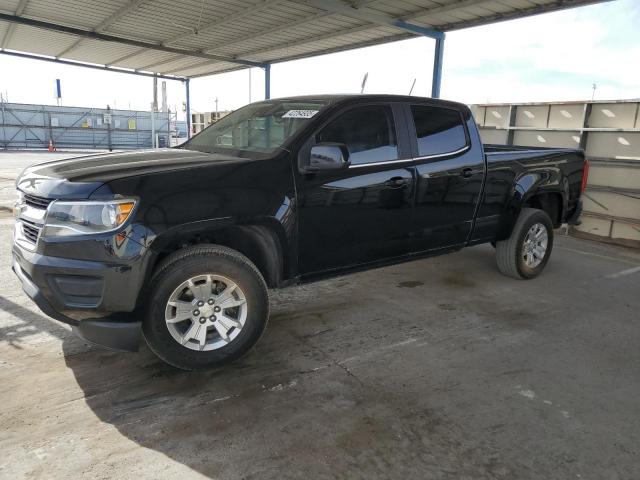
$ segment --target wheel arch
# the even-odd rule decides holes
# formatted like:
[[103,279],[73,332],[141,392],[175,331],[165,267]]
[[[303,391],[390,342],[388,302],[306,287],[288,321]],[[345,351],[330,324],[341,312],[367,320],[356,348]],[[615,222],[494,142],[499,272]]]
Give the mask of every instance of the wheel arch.
[[567,213],[569,193],[569,184],[567,179],[560,170],[555,168],[547,170],[527,172],[516,179],[510,200],[505,207],[497,239],[501,240],[509,237],[523,208],[535,208],[545,211],[550,217],[555,229],[561,225]]
[[[257,219],[248,223],[238,223],[227,218],[208,221],[198,222],[173,228],[154,238],[149,245],[152,257],[147,266],[145,287],[157,266],[163,259],[175,252],[187,247],[203,244],[213,244],[225,246],[241,253],[254,263],[264,278],[269,288],[276,288],[280,286],[290,277],[291,268],[290,253],[290,243],[282,225],[276,219]],[[146,292],[141,292],[138,303],[143,303]]]

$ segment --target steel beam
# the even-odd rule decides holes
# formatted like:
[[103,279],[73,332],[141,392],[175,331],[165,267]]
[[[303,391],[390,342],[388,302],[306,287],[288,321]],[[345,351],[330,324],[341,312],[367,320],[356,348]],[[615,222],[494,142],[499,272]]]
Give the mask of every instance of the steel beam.
[[439,98],[440,96],[441,85],[443,64],[443,58],[445,37],[443,33],[441,38],[435,39],[434,55],[434,59],[432,77],[432,89],[431,96],[434,98]]
[[0,54],[33,60],[37,60],[61,64],[99,70],[149,77],[155,77],[170,80],[184,81],[187,80],[183,77],[149,73],[138,72],[121,68],[91,64],[71,60],[59,59],[52,57],[47,57],[36,55],[4,50],[0,50]]
[[200,51],[194,51],[177,48],[169,47],[144,41],[130,39],[83,29],[56,24],[9,14],[0,13],[0,20],[16,24],[25,25],[37,28],[66,33],[80,37],[122,44],[180,55],[227,62],[241,65],[249,67],[263,67],[264,63],[241,59],[210,54],[206,54]]

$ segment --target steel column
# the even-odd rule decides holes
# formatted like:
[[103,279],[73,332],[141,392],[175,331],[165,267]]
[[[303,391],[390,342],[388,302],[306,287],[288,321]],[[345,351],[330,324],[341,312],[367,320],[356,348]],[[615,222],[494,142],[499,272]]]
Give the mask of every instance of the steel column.
[[432,89],[431,96],[434,98],[439,98],[440,96],[443,62],[443,54],[445,37],[444,32],[442,35],[435,39],[434,58],[433,70],[432,83]]
[[271,86],[271,65],[269,64],[265,64],[264,68],[265,76],[265,100],[267,100],[271,98],[271,92],[270,94]]
[[187,130],[187,138],[191,138],[191,118],[190,95],[190,80],[186,78],[185,82],[186,100],[185,105],[186,103],[186,109],[185,107],[186,112]]

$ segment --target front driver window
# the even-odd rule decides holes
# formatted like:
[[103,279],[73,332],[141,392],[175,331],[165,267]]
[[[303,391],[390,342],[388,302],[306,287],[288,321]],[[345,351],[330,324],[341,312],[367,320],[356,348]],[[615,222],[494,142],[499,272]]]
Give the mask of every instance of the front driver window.
[[384,105],[372,105],[368,106],[357,107],[344,113],[324,127],[316,136],[316,143],[328,142],[345,144],[349,152],[349,160],[353,165],[395,160],[399,158],[397,140],[391,107]]

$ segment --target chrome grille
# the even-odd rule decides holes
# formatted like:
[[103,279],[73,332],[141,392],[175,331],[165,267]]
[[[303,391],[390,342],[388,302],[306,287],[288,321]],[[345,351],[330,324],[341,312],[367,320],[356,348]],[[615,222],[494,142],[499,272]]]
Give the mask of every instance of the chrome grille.
[[22,230],[24,237],[32,243],[36,244],[41,230],[36,224],[27,221],[23,219],[21,220],[22,224]]
[[24,194],[24,202],[28,205],[32,207],[42,209],[46,209],[53,200],[45,198],[32,195]]

